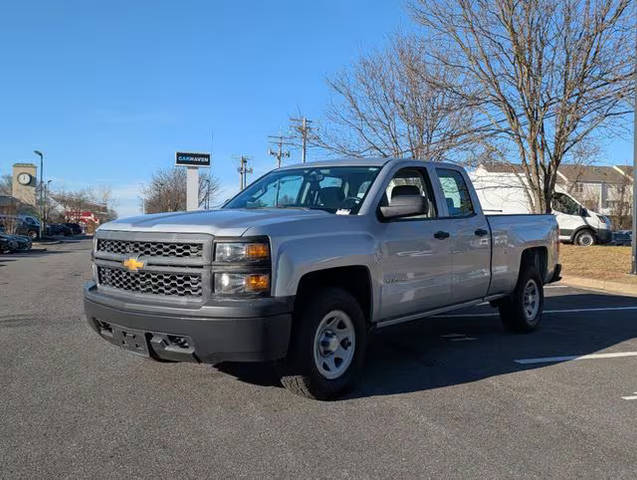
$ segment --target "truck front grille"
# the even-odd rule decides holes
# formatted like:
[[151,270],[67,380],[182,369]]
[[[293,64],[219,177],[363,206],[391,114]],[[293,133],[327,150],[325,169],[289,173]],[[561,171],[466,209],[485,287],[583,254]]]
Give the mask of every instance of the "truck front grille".
[[185,297],[202,297],[202,278],[201,274],[191,273],[171,273],[167,272],[163,273],[146,271],[147,272],[130,272],[117,268],[113,268],[102,266],[98,266],[97,271],[99,284],[105,286],[128,292],[168,296]]
[[101,252],[117,254],[125,254],[164,257],[175,257],[179,258],[186,257],[202,257],[204,248],[203,243],[155,242],[157,241],[138,241],[98,239],[97,244],[97,252]]

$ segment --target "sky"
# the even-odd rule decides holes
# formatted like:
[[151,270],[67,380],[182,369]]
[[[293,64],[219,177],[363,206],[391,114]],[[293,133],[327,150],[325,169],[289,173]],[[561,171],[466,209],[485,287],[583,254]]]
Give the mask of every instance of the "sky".
[[[40,162],[32,152],[35,148],[45,152],[44,180],[52,179],[52,189],[111,186],[115,199],[115,208],[122,217],[140,213],[140,189],[157,169],[173,165],[175,151],[212,152],[212,173],[221,180],[220,202],[238,190],[238,154],[250,155],[255,178],[275,166],[275,159],[267,155],[268,135],[286,134],[289,116],[301,113],[320,122],[331,96],[325,81],[371,49],[382,48],[393,33],[413,28],[401,0],[225,1],[25,1],[1,3],[0,20],[0,174],[10,173],[13,162]],[[632,141],[629,136],[604,144],[602,163],[628,163],[632,155]],[[293,151],[288,163],[300,161],[300,151]]]

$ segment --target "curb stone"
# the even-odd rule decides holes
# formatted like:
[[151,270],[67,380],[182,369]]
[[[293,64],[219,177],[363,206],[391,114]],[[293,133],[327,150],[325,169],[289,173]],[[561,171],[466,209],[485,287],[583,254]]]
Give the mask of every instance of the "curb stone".
[[607,280],[602,280],[564,275],[561,280],[563,284],[574,287],[594,289],[595,290],[600,290],[612,293],[624,294],[637,296],[637,284],[628,284],[620,282]]

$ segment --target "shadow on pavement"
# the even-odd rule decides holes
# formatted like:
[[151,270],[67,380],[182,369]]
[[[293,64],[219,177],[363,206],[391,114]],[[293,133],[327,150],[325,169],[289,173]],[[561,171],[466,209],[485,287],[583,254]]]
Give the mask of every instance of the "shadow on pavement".
[[[449,318],[433,317],[386,329],[371,335],[365,368],[359,385],[342,399],[406,393],[466,383],[519,371],[547,367],[553,363],[525,365],[515,363],[515,359],[590,354],[637,337],[637,310],[616,310],[610,311],[559,313],[545,313],[540,330],[529,334],[517,334],[504,331],[498,316],[473,316],[468,311],[466,316]],[[545,310],[637,306],[636,298],[590,293],[547,298]],[[279,384],[271,364],[219,364],[218,369],[248,383],[271,386]],[[498,313],[495,309],[485,307],[479,313]]]
[[7,254],[0,255],[0,263],[6,261],[13,261],[20,258],[35,257],[67,253],[72,252],[69,250],[52,250],[45,248],[34,247],[30,251],[22,252],[15,252]]

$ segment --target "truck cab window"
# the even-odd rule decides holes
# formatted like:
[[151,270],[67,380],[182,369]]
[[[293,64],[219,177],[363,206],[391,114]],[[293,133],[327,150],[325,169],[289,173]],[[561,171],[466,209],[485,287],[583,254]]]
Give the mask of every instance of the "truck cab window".
[[450,169],[436,169],[440,185],[447,204],[449,216],[454,217],[458,217],[467,216],[473,214],[474,210],[470,196],[469,190],[461,173],[458,171]]

